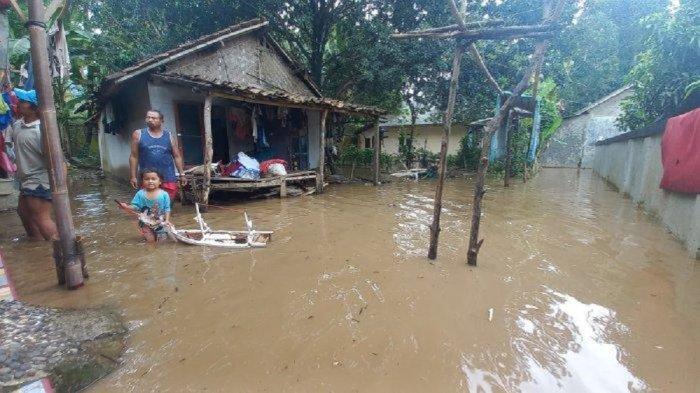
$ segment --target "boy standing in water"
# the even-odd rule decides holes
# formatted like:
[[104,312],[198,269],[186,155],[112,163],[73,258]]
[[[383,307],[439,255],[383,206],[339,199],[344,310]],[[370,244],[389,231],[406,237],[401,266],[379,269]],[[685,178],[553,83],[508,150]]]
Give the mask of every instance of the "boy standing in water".
[[133,198],[130,204],[120,202],[119,205],[122,209],[131,210],[139,214],[139,225],[142,234],[148,242],[154,242],[159,240],[163,240],[166,236],[165,227],[169,225],[170,214],[171,210],[170,203],[170,199],[168,193],[161,188],[162,182],[162,178],[159,172],[152,168],[146,168],[141,173],[141,188]]

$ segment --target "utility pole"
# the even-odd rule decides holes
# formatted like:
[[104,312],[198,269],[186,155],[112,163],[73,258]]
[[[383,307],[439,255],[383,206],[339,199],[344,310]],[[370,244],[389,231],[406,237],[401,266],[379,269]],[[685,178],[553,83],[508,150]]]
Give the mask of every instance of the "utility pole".
[[45,9],[41,0],[28,0],[29,17],[27,23],[30,37],[31,53],[34,66],[35,87],[38,95],[41,124],[46,155],[48,156],[49,174],[53,203],[60,239],[55,254],[59,285],[65,283],[68,289],[76,289],[84,285],[83,269],[81,262],[80,248],[76,242],[76,238],[67,187],[67,175],[60,141],[48,55],[46,27],[45,22]]

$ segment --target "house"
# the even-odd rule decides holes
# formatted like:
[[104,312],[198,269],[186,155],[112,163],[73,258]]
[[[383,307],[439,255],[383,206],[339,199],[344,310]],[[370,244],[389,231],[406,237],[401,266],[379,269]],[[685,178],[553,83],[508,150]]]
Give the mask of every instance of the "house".
[[[424,149],[436,154],[440,153],[443,130],[443,115],[435,111],[417,115],[413,146],[416,149]],[[411,117],[407,115],[389,116],[378,124],[382,137],[381,151],[386,154],[399,155],[402,139],[401,134],[408,136],[411,132]],[[460,147],[460,142],[467,133],[467,127],[462,124],[453,123],[452,125],[448,147],[448,154],[456,154]],[[359,134],[357,143],[359,148],[374,148],[373,142],[376,126]]]
[[125,180],[129,178],[130,135],[133,130],[144,127],[144,115],[149,108],[158,109],[164,114],[165,127],[177,133],[186,168],[220,162],[227,163],[235,159],[239,151],[259,159],[280,158],[289,162],[291,172],[287,178],[248,180],[212,175],[203,170],[192,179],[193,190],[201,201],[206,201],[211,190],[241,191],[277,187],[282,191],[288,181],[315,179],[319,187],[323,184],[325,120],[329,112],[366,117],[376,121],[383,112],[375,108],[324,98],[318,88],[303,69],[267,33],[268,22],[262,18],[237,24],[156,55],[107,77],[100,88],[98,133],[102,169],[109,176]]
[[560,127],[550,139],[541,156],[540,162],[543,167],[576,167],[580,164],[584,168],[592,168],[595,148],[593,144],[600,140],[606,139],[622,133],[626,131],[618,128],[615,122],[618,116],[622,113],[621,102],[632,94],[632,88],[628,85],[617,90],[569,116],[565,117]]

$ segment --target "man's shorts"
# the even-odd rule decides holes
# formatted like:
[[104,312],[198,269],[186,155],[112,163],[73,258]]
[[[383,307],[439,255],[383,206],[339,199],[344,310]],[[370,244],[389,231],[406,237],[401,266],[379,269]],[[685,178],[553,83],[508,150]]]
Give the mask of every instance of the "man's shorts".
[[35,189],[23,188],[20,189],[20,196],[26,196],[40,198],[48,201],[52,201],[51,190],[46,188],[42,185],[38,185]]
[[167,192],[170,198],[171,202],[174,201],[178,194],[178,188],[179,190],[178,182],[163,182],[160,188]]

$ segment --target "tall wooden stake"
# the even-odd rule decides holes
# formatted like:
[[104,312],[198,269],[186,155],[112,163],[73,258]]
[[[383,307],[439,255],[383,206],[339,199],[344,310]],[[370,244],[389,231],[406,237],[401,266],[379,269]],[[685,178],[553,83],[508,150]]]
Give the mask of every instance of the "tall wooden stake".
[[488,156],[490,149],[491,140],[495,131],[500,128],[506,115],[511,108],[515,99],[520,96],[527,87],[535,65],[539,64],[542,61],[547,48],[547,42],[541,42],[536,45],[532,58],[532,66],[526,71],[524,76],[512,92],[512,94],[500,109],[497,115],[488,122],[483,134],[481,158],[476,178],[471,222],[470,239],[467,258],[468,265],[476,266],[478,253],[484,240],[478,240],[481,214],[481,203],[485,192],[484,188],[485,178],[489,163]]
[[211,185],[211,165],[213,154],[212,129],[211,119],[212,99],[212,95],[206,95],[204,103],[204,131],[205,135],[204,156],[204,181],[201,199],[203,205],[208,205]]
[[513,131],[511,129],[514,117],[514,113],[511,109],[508,114],[505,130],[506,130],[506,156],[504,172],[504,187],[509,187],[510,183],[511,174],[512,156],[512,146],[511,148],[512,140],[512,135]]
[[52,82],[50,72],[45,25],[44,6],[41,0],[28,0],[29,17],[28,26],[30,38],[31,52],[34,68],[35,84],[39,99],[39,106],[41,123],[43,134],[45,152],[48,158],[50,183],[52,190],[52,197],[59,234],[62,266],[57,266],[57,273],[63,270],[67,289],[76,289],[84,285],[84,279],[80,261],[76,249],[76,239],[67,186],[67,175],[64,164],[65,160],[61,148]]
[[381,144],[381,138],[378,120],[377,118],[375,122],[374,149],[373,164],[374,185],[376,186],[380,184],[380,166]]
[[436,259],[440,226],[440,219],[442,204],[442,198],[447,162],[447,154],[453,114],[457,91],[461,66],[461,61],[464,51],[464,45],[461,43],[457,43],[454,53],[449,91],[447,106],[444,115],[443,132],[439,159],[438,176],[434,201],[433,221],[430,227],[430,241],[428,255],[428,259]]
[[325,160],[326,127],[326,123],[328,112],[328,110],[324,110],[321,112],[320,125],[320,132],[319,155],[319,167],[317,172],[316,187],[316,193],[323,193],[324,184]]

